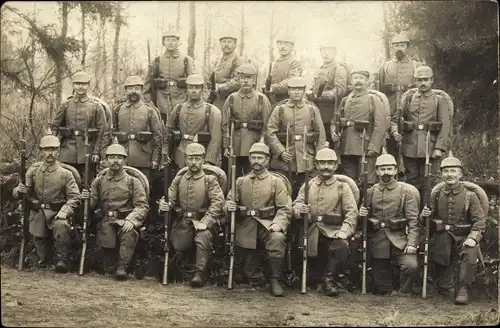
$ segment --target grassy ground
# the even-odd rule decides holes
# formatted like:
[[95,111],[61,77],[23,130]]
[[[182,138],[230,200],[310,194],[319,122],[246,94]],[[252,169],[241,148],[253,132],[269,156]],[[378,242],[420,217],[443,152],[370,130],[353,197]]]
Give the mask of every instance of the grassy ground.
[[178,326],[320,326],[340,325],[345,326],[364,326],[369,325],[388,326],[478,325],[498,323],[498,304],[494,302],[476,302],[466,306],[455,306],[452,302],[432,295],[426,300],[419,298],[344,294],[336,298],[328,298],[311,289],[306,296],[291,290],[285,298],[274,298],[268,294],[267,289],[252,290],[237,286],[232,292],[212,285],[196,291],[185,285],[175,284],[163,286],[155,280],[149,279],[139,281],[132,278],[125,282],[118,282],[108,276],[88,275],[81,277],[74,274],[58,275],[51,271],[28,271],[20,272],[11,268],[1,267],[2,324],[9,326],[37,326],[128,327],[136,326],[153,327]]

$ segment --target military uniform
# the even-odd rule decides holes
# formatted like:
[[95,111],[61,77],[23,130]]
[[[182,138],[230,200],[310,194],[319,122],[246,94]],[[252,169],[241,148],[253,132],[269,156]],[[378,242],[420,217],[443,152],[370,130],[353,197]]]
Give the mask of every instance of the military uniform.
[[[151,93],[153,89],[152,82],[155,82],[155,86],[157,102],[156,105],[160,111],[163,120],[166,120],[175,106],[184,102],[187,100],[187,95],[185,83],[185,79],[195,71],[193,59],[189,56],[181,53],[177,48],[173,51],[166,50],[161,56],[155,58],[148,68],[148,72],[144,80],[144,87],[143,92],[147,100],[151,99]],[[163,34],[163,38],[170,36],[175,36],[179,38],[178,32],[174,31],[168,31]],[[152,77],[157,81],[152,81]]]
[[[228,148],[230,144],[230,137],[231,123],[234,123],[233,148],[234,154],[236,158],[236,166],[242,169],[244,174],[249,173],[251,169],[250,164],[248,159],[250,147],[264,137],[265,131],[265,127],[271,111],[271,106],[267,97],[263,94],[253,90],[246,94],[242,89],[231,94],[224,104],[222,111],[222,129],[224,136],[223,147]],[[255,71],[250,64],[242,65],[245,74],[251,73],[255,75]]]
[[[406,245],[417,247],[419,238],[418,213],[417,201],[411,191],[402,184],[393,179],[390,183],[386,184],[380,182],[368,189],[367,195],[369,207],[368,226],[368,251],[370,255],[373,277],[373,289],[375,293],[384,293],[392,291],[391,279],[392,275],[390,260],[393,259],[401,267],[401,285],[400,290],[405,293],[411,293],[416,272],[418,267],[416,254],[404,254]],[[395,167],[397,162],[393,159]]]
[[[341,117],[340,124],[341,128],[339,152],[342,159],[342,173],[358,181],[360,177],[359,167],[362,156],[362,147],[361,142],[363,131],[355,128],[355,121],[369,121],[369,126],[366,132],[364,151],[373,151],[380,155],[383,142],[388,125],[382,101],[376,96],[370,94],[368,90],[364,89],[359,92],[355,90],[342,100],[339,111]],[[368,173],[368,183],[372,185],[375,181],[375,156],[366,157]]]

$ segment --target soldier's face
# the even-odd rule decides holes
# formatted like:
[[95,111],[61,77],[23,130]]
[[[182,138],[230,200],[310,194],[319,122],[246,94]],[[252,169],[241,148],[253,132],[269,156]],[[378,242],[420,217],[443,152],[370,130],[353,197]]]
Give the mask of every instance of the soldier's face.
[[397,173],[397,171],[396,166],[392,165],[384,165],[376,167],[376,171],[377,174],[383,183],[388,183],[394,178]]
[[296,101],[300,101],[303,97],[305,93],[305,88],[301,87],[289,87],[288,90],[289,96],[291,100]]
[[203,86],[199,85],[188,85],[187,88],[188,95],[190,99],[190,100],[197,101],[201,99],[202,92],[203,90]]
[[368,82],[369,78],[363,74],[358,73],[354,73],[351,77],[352,83],[354,86],[354,88],[358,90],[366,87]]
[[246,91],[250,91],[253,87],[255,83],[255,75],[251,75],[239,73],[239,80],[243,89]]
[[394,43],[392,44],[392,48],[397,59],[401,60],[406,54],[408,47],[407,43],[405,42],[401,42],[403,43]]
[[285,56],[289,54],[290,54],[294,47],[294,46],[292,43],[280,41],[277,41],[277,44],[279,52],[281,56]]
[[42,157],[44,162],[48,164],[51,164],[55,162],[59,156],[59,148],[57,147],[45,147],[47,148],[42,148],[41,151]]
[[317,171],[318,169],[319,174],[322,179],[326,180],[332,177],[334,173],[337,168],[337,164],[336,161],[315,160],[315,164]]
[[179,39],[176,37],[170,36],[168,36],[163,38],[163,44],[166,48],[169,51],[173,51],[177,49],[179,45]]
[[462,171],[460,167],[446,167],[441,170],[442,179],[447,185],[452,186],[458,183],[460,179],[461,179],[463,175]]
[[204,156],[202,155],[187,155],[186,158],[186,166],[188,166],[188,168],[192,173],[196,173],[200,171],[202,169],[202,165],[204,160]]
[[320,50],[320,54],[323,60],[323,61],[328,62],[332,61],[335,58],[336,54],[336,49],[334,48],[321,48]]
[[433,82],[433,78],[432,77],[429,77],[425,78],[415,78],[415,83],[418,89],[422,92],[424,92],[430,90]]
[[128,86],[125,88],[126,94],[127,92],[127,97],[129,100],[129,101],[134,103],[139,101],[141,97],[142,91],[142,86],[140,85],[136,85],[132,86]]
[[259,172],[263,170],[268,167],[269,161],[269,156],[268,156],[264,154],[256,153],[252,153],[249,158],[251,166],[254,171]]
[[107,155],[106,158],[106,167],[107,167],[112,171],[116,172],[121,170],[125,164],[126,158],[125,156],[119,155]]
[[73,85],[73,89],[75,92],[77,96],[81,96],[86,95],[89,87],[89,84],[87,83],[74,82]]
[[220,46],[223,53],[231,53],[235,50],[236,46],[236,40],[235,40],[231,38],[225,38],[220,40]]

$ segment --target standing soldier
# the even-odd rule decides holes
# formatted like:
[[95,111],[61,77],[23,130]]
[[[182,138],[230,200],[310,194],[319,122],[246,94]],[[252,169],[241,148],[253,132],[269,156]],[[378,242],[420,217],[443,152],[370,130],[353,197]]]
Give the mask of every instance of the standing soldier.
[[13,190],[13,194],[16,199],[22,194],[28,194],[28,200],[30,204],[29,231],[32,235],[39,259],[38,265],[47,264],[50,246],[49,231],[51,232],[56,254],[56,261],[55,272],[66,273],[69,269],[70,227],[71,218],[81,202],[79,188],[71,171],[62,167],[58,162],[60,147],[59,139],[52,135],[46,135],[40,141],[40,151],[44,162],[34,164],[26,171],[26,185],[21,183]]
[[[388,97],[392,117],[397,110],[397,105],[403,95],[406,91],[414,86],[414,75],[416,70],[420,65],[420,63],[407,55],[408,50],[410,43],[409,38],[401,34],[394,37],[391,44],[394,56],[394,58],[383,63],[379,69],[378,75],[379,79],[379,89]],[[387,147],[388,153],[398,158],[397,149],[397,142],[392,138],[388,138],[387,143]]]
[[157,169],[160,155],[162,138],[162,125],[155,109],[142,102],[141,97],[143,84],[142,79],[138,76],[129,76],[126,80],[124,84],[127,95],[127,101],[118,108],[115,112],[114,127],[118,142],[124,146],[128,155],[127,164],[138,169],[143,172],[151,183],[152,177],[152,170]]
[[[427,150],[431,156],[432,171],[436,173],[438,162],[442,155],[449,150],[451,122],[450,107],[446,99],[441,95],[430,89],[434,80],[432,69],[428,66],[420,66],[415,72],[415,79],[418,90],[414,93],[410,94],[406,93],[401,100],[401,109],[397,111],[391,120],[391,129],[392,135],[398,142],[402,141],[402,152],[407,182],[413,185],[420,190],[422,200],[425,186],[424,182],[425,160]],[[398,127],[398,122],[401,116],[404,121],[402,132]],[[430,131],[430,141],[427,149],[426,141],[427,131]]]
[[131,261],[139,238],[139,229],[148,215],[149,207],[145,189],[140,180],[128,174],[124,169],[127,153],[123,146],[113,143],[106,149],[106,162],[107,172],[97,177],[92,183],[90,193],[87,189],[82,190],[82,199],[90,199],[89,209],[95,211],[98,222],[96,240],[96,244],[101,247],[104,253],[106,263],[110,262],[118,242],[119,248],[119,260],[115,275],[117,280],[127,280],[127,268]]
[[89,141],[92,151],[92,155],[91,159],[92,163],[99,163],[100,155],[104,152],[105,142],[104,137],[107,127],[107,122],[104,109],[100,103],[89,97],[88,92],[90,81],[90,77],[87,73],[80,71],[75,74],[72,79],[72,84],[74,92],[74,96],[62,103],[52,123],[59,133],[61,144],[59,160],[76,168],[82,177],[84,175],[85,159],[84,136],[84,131],[87,124],[89,131]]
[[385,294],[393,291],[392,282],[392,272],[391,259],[395,260],[401,271],[401,282],[399,291],[393,294],[411,294],[418,266],[416,253],[419,240],[418,205],[417,200],[411,190],[402,183],[395,179],[397,172],[397,164],[395,158],[389,154],[383,154],[376,159],[376,172],[380,179],[378,183],[370,188],[364,196],[368,198],[369,207],[360,206],[359,215],[367,220],[368,232],[368,251],[370,255],[373,279],[372,291],[376,294]]
[[[164,145],[168,145],[168,138],[173,138],[172,141],[178,141],[180,138],[180,144],[176,147],[174,159],[176,165],[180,168],[185,166],[185,156],[186,147],[197,137],[199,143],[207,147],[207,154],[205,160],[210,164],[218,166],[222,143],[222,124],[221,111],[215,106],[203,101],[202,96],[204,85],[204,80],[200,75],[194,74],[188,77],[186,81],[188,92],[188,100],[181,104],[177,104],[168,119],[166,129]],[[167,150],[166,163],[169,164],[171,160],[172,149]]]
[[[444,186],[438,189],[439,185],[433,189],[433,197],[431,197],[431,210],[426,206],[422,209],[421,218],[431,216],[430,226],[431,230],[430,248],[429,252],[434,265],[435,279],[439,294],[446,296],[454,296],[454,286],[458,290],[455,294],[455,304],[463,305],[468,303],[468,296],[477,268],[477,260],[480,253],[480,247],[479,243],[485,230],[486,222],[485,212],[488,208],[487,196],[482,207],[476,190],[481,188],[474,184],[460,181],[463,176],[463,167],[460,160],[450,155],[450,156],[442,160],[440,168]],[[457,285],[454,284],[454,272],[457,263],[460,266]],[[475,186],[470,189],[470,185]]]
[[241,83],[237,78],[237,74],[236,69],[244,63],[244,60],[239,56],[235,50],[237,45],[237,36],[230,32],[222,35],[219,40],[222,52],[222,56],[215,61],[214,68],[216,86],[215,87],[215,91],[218,95],[217,100],[213,103],[217,108],[222,109],[223,105],[230,94],[236,92],[241,87]]
[[166,49],[164,54],[155,58],[149,69],[145,79],[143,92],[144,92],[145,101],[148,102],[152,99],[151,92],[156,92],[157,103],[153,105],[158,107],[160,111],[162,119],[164,122],[171,112],[175,105],[185,102],[187,98],[186,91],[186,78],[194,72],[194,63],[192,58],[187,55],[181,54],[179,50],[180,41],[180,34],[176,31],[170,30],[163,33],[162,42]]
[[280,54],[280,56],[272,66],[271,72],[268,72],[271,84],[268,90],[263,86],[263,93],[265,93],[271,101],[272,106],[273,105],[287,98],[288,98],[287,84],[289,79],[293,77],[298,77],[302,76],[302,68],[300,63],[293,55],[295,39],[290,35],[283,34],[277,38],[277,44]]
[[[320,53],[323,59],[323,63],[316,75],[314,79],[314,83],[309,97],[317,104],[320,111],[321,117],[325,127],[325,132],[328,136],[327,139],[331,141],[330,132],[330,122],[332,121],[334,111],[338,108],[335,108],[338,103],[346,93],[349,73],[345,65],[337,62],[336,59],[337,49],[335,45],[329,44],[324,44],[320,46]],[[321,85],[325,86],[320,98],[316,98],[319,89]]]
[[309,198],[306,203],[304,190],[305,184],[301,188],[297,198],[293,204],[293,212],[295,219],[303,219],[302,213],[310,213],[311,222],[308,231],[308,256],[316,257],[320,254],[327,254],[327,263],[324,274],[324,293],[329,296],[338,296],[334,283],[334,279],[339,265],[346,261],[349,253],[349,245],[348,240],[355,232],[358,214],[357,203],[348,183],[340,181],[334,174],[337,167],[337,157],[334,151],[328,148],[323,148],[316,153],[315,165],[319,175],[309,182]]
[[205,157],[205,149],[201,144],[191,143],[186,148],[186,165],[189,169],[185,174],[176,176],[169,187],[168,196],[168,203],[163,197],[160,201],[160,211],[174,211],[173,215],[178,219],[172,225],[171,240],[173,247],[176,251],[187,251],[191,249],[194,240],[196,247],[196,272],[191,281],[191,287],[204,287],[207,277],[209,264],[213,251],[213,242],[216,231],[214,225],[221,216],[224,202],[224,196],[216,177],[210,175],[206,175],[202,168]]
[[[302,156],[306,155],[310,167],[312,167],[315,153],[326,146],[325,131],[318,108],[313,104],[305,101],[304,98],[306,84],[303,78],[299,77],[295,77],[288,80],[287,85],[290,99],[285,103],[279,105],[274,108],[269,118],[267,126],[266,138],[272,154],[271,168],[281,171],[288,176],[288,166],[290,162],[293,181],[292,190],[293,188],[292,198],[295,197],[305,178],[305,164]],[[307,140],[303,140],[304,128],[306,128],[306,134]],[[306,147],[307,154],[303,155],[304,143],[306,143]],[[287,144],[289,144],[289,149],[285,149]],[[287,142],[287,136],[290,136]],[[287,134],[287,126],[289,131]]]
[[[333,120],[331,130],[332,142],[340,141],[339,151],[341,155],[342,169],[342,173],[357,181],[360,176],[359,168],[362,155],[363,148],[367,157],[368,179],[369,185],[373,185],[375,181],[375,163],[376,157],[381,151],[385,135],[388,125],[388,118],[382,103],[379,97],[369,92],[367,85],[370,75],[368,71],[360,69],[354,69],[351,73],[351,78],[354,89],[349,95],[342,100],[339,110],[340,116],[340,131],[336,131]],[[366,128],[366,134],[363,147],[362,144],[363,128]]]
[[[252,64],[245,64],[237,68],[241,85],[240,90],[230,95],[224,104],[222,111],[222,128],[224,136],[223,144],[225,157],[229,157],[229,152],[230,138],[233,138],[233,149],[236,160],[236,165],[239,169],[237,176],[241,175],[241,170],[245,174],[249,173],[251,169],[248,157],[250,147],[264,137],[266,123],[271,111],[270,103],[267,97],[260,92],[254,91],[253,87],[256,81],[256,70]],[[231,137],[230,132],[232,122],[234,125],[235,135]]]
[[286,245],[285,234],[290,222],[292,211],[292,201],[283,180],[273,175],[267,170],[270,157],[269,149],[262,141],[252,145],[249,151],[252,170],[249,174],[236,180],[235,193],[236,199],[232,199],[230,190],[224,209],[225,213],[238,211],[238,219],[235,224],[235,244],[245,250],[243,270],[250,283],[258,285],[264,280],[260,268],[259,253],[257,249],[258,240],[264,245],[267,253],[271,271],[270,292],[272,296],[284,296],[284,291],[279,279],[283,269]]

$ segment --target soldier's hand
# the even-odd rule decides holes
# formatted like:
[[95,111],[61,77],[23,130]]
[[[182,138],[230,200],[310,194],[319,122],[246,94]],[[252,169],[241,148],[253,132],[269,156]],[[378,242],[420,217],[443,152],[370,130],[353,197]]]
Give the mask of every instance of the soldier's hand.
[[397,132],[393,132],[392,135],[393,139],[398,142],[401,142],[402,140],[402,136],[401,134]]
[[25,194],[29,191],[28,190],[27,186],[22,183],[19,183],[17,187],[17,192],[20,193]]
[[196,230],[206,230],[207,228],[206,224],[200,222],[200,223],[197,224]]
[[167,166],[171,164],[172,162],[172,160],[169,155],[165,155],[165,156],[164,160]]
[[368,216],[368,209],[366,207],[362,206],[361,206],[359,210],[359,216],[366,217],[364,216]]
[[282,158],[284,162],[288,163],[292,161],[293,157],[291,153],[286,151],[283,151],[281,154],[281,158]]
[[226,206],[228,211],[231,212],[235,212],[237,210],[237,206],[235,202],[233,201],[228,200],[227,202],[226,200]]
[[436,149],[433,151],[432,158],[434,159],[442,157],[442,151],[440,149]]
[[379,154],[377,152],[372,150],[368,150],[366,154],[367,157],[375,157]]
[[423,217],[427,217],[431,215],[432,213],[432,211],[426,206],[424,206],[422,210],[421,215]]
[[81,197],[84,200],[88,200],[90,197],[90,193],[88,189],[83,189],[82,188]]
[[272,223],[269,228],[269,231],[274,232],[281,232],[282,230],[282,228],[278,225],[274,223]]
[[407,254],[416,254],[417,250],[417,248],[413,246],[407,245],[405,248],[404,253]]
[[125,221],[121,229],[123,232],[127,232],[131,231],[134,227],[134,225],[129,221],[125,220]]
[[310,205],[302,204],[301,204],[300,208],[300,212],[303,214],[309,214],[310,212]]
[[56,216],[55,218],[58,219],[66,219],[68,218],[68,214],[64,211],[59,211]]
[[229,148],[224,148],[224,155],[227,159],[228,158],[230,157],[230,153]]
[[100,159],[100,156],[95,154],[96,155],[92,155],[91,161],[93,162],[91,163],[99,163]]
[[474,247],[478,244],[477,243],[474,239],[470,238],[468,238],[463,242],[463,246],[468,247]]
[[335,128],[333,127],[331,127],[330,130],[331,138],[333,142],[338,142],[340,140],[340,136],[335,132]]
[[169,202],[166,202],[164,197],[162,197],[159,201],[159,212],[166,212],[170,211],[170,206]]
[[338,239],[345,239],[343,240],[347,239],[347,235],[344,231],[340,230],[338,232],[337,230],[336,237]]
[[151,166],[153,170],[157,169],[159,165],[158,162],[154,161],[152,161],[152,166]]

